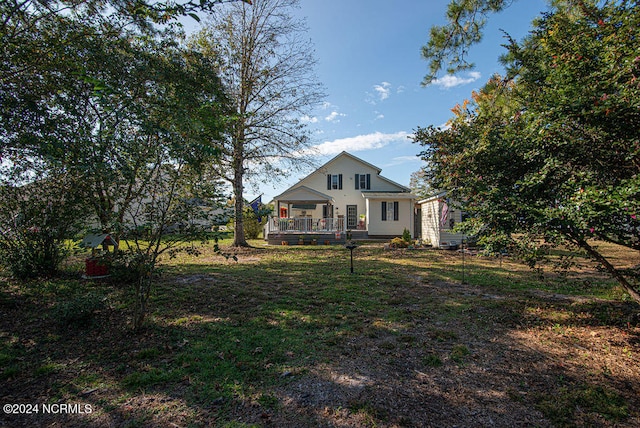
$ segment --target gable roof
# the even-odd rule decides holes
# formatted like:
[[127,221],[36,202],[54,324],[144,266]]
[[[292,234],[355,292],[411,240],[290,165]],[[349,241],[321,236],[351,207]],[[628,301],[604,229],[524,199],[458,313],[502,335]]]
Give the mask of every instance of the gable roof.
[[317,170],[328,167],[331,164],[337,160],[343,157],[347,157],[366,166],[375,170],[379,175],[382,170],[378,167],[359,158],[343,150],[342,152],[327,162]]
[[391,180],[383,176],[379,175],[378,176],[379,178],[395,186],[400,188],[403,193],[406,193],[411,192],[411,189],[398,183]]
[[[317,173],[324,170],[328,170],[331,164],[335,162],[342,157],[346,157],[365,166],[374,170],[379,178],[399,188],[403,192],[411,192],[409,188],[380,175],[382,169],[351,154],[343,150],[342,152],[300,180],[294,185],[290,187],[288,191],[300,187],[307,187],[298,185],[303,182],[308,178]],[[273,198],[277,201],[279,197],[287,193],[287,191],[280,195]]]
[[289,189],[283,193],[273,198],[275,200],[283,202],[290,202],[324,203],[328,201],[333,201],[332,197],[310,188],[306,186],[297,186]]

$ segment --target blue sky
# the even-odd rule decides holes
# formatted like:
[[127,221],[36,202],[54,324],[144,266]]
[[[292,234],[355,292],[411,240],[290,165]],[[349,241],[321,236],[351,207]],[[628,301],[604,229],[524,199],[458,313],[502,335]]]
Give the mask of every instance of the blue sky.
[[[442,125],[452,116],[451,109],[483,85],[492,74],[504,71],[498,60],[504,49],[501,45],[505,43],[501,28],[519,41],[530,30],[532,19],[546,9],[546,0],[519,0],[503,13],[490,16],[483,41],[471,51],[470,60],[476,64],[476,69],[453,76],[444,76],[428,87],[422,87],[421,83],[428,70],[428,64],[421,56],[421,48],[427,41],[431,25],[444,25],[447,0],[301,0],[300,16],[306,17],[311,39],[315,46],[318,78],[325,86],[328,96],[324,104],[306,119],[314,132],[314,145],[322,154],[316,161],[320,165],[345,150],[381,168],[383,176],[408,187],[411,173],[419,169],[423,163],[416,156],[421,148],[407,137],[419,126]],[[265,203],[312,171],[297,172],[277,184],[261,184],[258,190],[247,189],[247,200],[261,193]]]

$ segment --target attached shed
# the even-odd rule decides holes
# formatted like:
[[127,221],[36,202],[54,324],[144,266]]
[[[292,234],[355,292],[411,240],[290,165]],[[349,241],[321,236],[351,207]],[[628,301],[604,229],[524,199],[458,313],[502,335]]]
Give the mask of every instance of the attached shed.
[[453,207],[454,204],[447,198],[445,193],[441,193],[419,201],[418,202],[421,212],[421,239],[436,248],[455,248],[462,243],[466,236],[462,234],[453,232],[454,226],[463,220],[463,211]]

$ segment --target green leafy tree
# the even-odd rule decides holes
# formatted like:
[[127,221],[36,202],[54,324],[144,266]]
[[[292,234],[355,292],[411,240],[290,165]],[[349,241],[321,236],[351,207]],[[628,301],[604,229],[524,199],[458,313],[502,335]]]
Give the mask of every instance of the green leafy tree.
[[545,247],[562,244],[581,249],[598,262],[636,301],[640,301],[637,271],[617,268],[593,243],[597,240],[612,242],[636,250],[640,249],[640,176],[640,132],[637,126],[640,120],[640,59],[635,42],[640,35],[640,14],[634,1],[607,1],[600,4],[581,2],[577,5],[562,3],[536,22],[531,34],[521,43],[512,41],[504,58],[508,67],[508,79],[495,77],[468,102],[456,107],[450,129],[421,128],[415,137],[425,148],[422,156],[429,160],[435,185],[450,192],[452,197],[465,202],[465,208],[475,219],[474,232],[484,235],[484,242],[491,245],[507,245],[533,264],[545,254]]
[[[216,144],[224,128],[226,104],[215,68],[207,58],[180,45],[180,34],[169,28],[163,31],[151,28],[152,24],[176,18],[173,12],[160,16],[150,12],[161,5],[140,2],[141,10],[129,10],[130,2],[113,3],[114,12],[107,15],[102,2],[25,2],[8,7],[2,3],[4,53],[1,74],[2,113],[0,128],[4,189],[38,189],[59,175],[65,175],[65,187],[51,187],[60,194],[30,192],[26,198],[34,207],[49,206],[46,198],[74,200],[74,208],[81,207],[94,214],[99,227],[120,237],[133,237],[133,252],[127,266],[136,273],[136,301],[134,325],[139,328],[144,320],[153,273],[158,256],[176,250],[178,242],[200,236],[208,223],[195,218],[203,213],[193,201],[202,197],[203,166],[214,163],[218,152]],[[3,217],[11,217],[15,211],[8,205],[2,205]],[[170,229],[177,232],[178,239],[166,238]],[[144,230],[144,241],[131,232]],[[128,10],[120,14],[119,6]]]
[[[179,246],[181,242],[207,237],[207,219],[201,218],[205,213],[195,200],[214,196],[195,192],[207,166],[216,161],[219,151],[216,145],[223,129],[224,99],[217,76],[211,64],[203,57],[166,40],[133,39],[134,43],[119,37],[89,52],[85,61],[97,74],[95,81],[84,93],[77,91],[82,102],[71,105],[86,103],[88,113],[79,118],[71,108],[63,110],[68,121],[75,123],[84,136],[82,142],[72,138],[64,144],[72,148],[61,161],[74,171],[88,171],[83,189],[90,199],[101,228],[127,240],[129,251],[123,255],[135,289],[134,328],[139,329],[144,322],[157,260],[164,254],[173,255],[177,249],[195,251],[194,247]],[[110,64],[99,68],[98,63],[108,57]]]
[[501,11],[511,5],[514,0],[451,0],[448,5],[446,14],[447,24],[442,26],[434,26],[430,28],[429,42],[422,48],[422,55],[429,63],[430,72],[423,80],[423,85],[428,85],[436,78],[438,73],[444,69],[450,74],[473,68],[474,64],[467,61],[470,49],[474,45],[480,42],[482,38],[482,31],[486,23],[488,15]]

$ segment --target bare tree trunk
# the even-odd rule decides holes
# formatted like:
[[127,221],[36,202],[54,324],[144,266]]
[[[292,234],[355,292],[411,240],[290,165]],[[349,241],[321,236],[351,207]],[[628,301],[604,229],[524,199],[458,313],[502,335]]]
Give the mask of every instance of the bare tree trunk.
[[235,145],[233,164],[234,172],[234,179],[233,183],[235,202],[234,240],[233,245],[235,247],[250,247],[245,238],[244,225],[244,215],[243,211],[244,207],[244,196],[243,198],[244,186],[243,182],[244,172],[243,145],[240,137]]
[[136,281],[136,298],[133,317],[133,327],[134,331],[139,331],[142,327],[146,318],[148,301],[150,296],[151,284],[151,272],[147,272],[144,265],[138,267],[139,270],[138,275],[139,276]]
[[591,257],[602,265],[607,272],[621,285],[633,300],[640,304],[640,294],[629,282],[620,271],[613,266],[607,259],[594,248],[587,243],[584,239],[578,239],[577,242],[580,247],[587,251],[590,257]]

